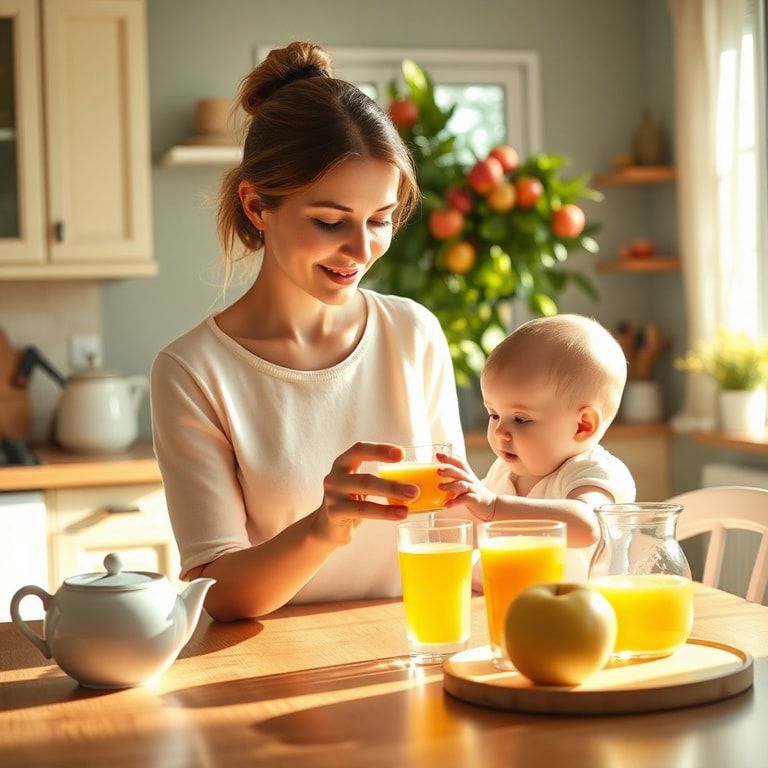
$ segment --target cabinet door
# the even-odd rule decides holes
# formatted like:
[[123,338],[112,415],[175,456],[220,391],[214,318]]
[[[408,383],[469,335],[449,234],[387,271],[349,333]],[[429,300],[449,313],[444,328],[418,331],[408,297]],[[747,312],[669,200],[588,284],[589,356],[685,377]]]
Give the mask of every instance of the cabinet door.
[[104,571],[103,558],[112,551],[119,554],[127,570],[151,571],[165,574],[173,583],[177,582],[180,568],[178,553],[169,520],[162,486],[156,484],[98,488],[60,489],[46,492],[46,507],[48,512],[50,577],[51,587],[56,588],[65,577],[81,573]]
[[37,5],[29,0],[0,0],[0,265],[38,263],[45,260],[43,201],[40,84]]
[[652,502],[663,501],[671,496],[671,454],[670,439],[668,435],[654,435],[627,437],[613,437],[609,431],[601,443],[611,453],[624,462],[632,474],[636,485],[636,500],[644,502]]
[[144,0],[43,0],[44,81],[47,130],[46,134],[51,262],[62,263],[150,261],[151,249],[146,28]]

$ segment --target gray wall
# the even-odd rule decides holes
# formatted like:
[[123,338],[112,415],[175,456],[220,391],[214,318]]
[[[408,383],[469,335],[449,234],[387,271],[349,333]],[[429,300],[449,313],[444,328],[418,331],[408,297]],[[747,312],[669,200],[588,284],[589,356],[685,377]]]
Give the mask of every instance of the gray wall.
[[[148,0],[151,135],[154,164],[153,177],[154,243],[161,274],[156,278],[107,282],[101,286],[106,363],[127,372],[148,371],[156,351],[216,307],[218,250],[213,222],[215,209],[210,203],[222,170],[215,168],[162,168],[156,163],[166,149],[193,133],[193,107],[200,97],[233,96],[240,78],[252,67],[254,45],[305,38],[328,46],[349,45],[521,49],[539,52],[545,150],[570,155],[573,173],[605,171],[614,153],[627,151],[642,109],[650,106],[671,139],[673,104],[670,28],[664,0],[480,0],[470,7],[465,0],[391,0],[387,3],[301,0],[279,3],[244,0]],[[596,281],[602,297],[597,305],[575,293],[567,293],[560,308],[593,314],[610,327],[623,318],[639,324],[656,320],[670,333],[674,346],[664,361],[662,379],[667,413],[675,412],[680,399],[680,375],[671,371],[671,356],[685,345],[680,275],[635,276],[594,274],[591,254],[577,254],[572,265],[583,269]],[[603,203],[589,205],[588,216],[605,224],[600,240],[604,256],[611,256],[621,243],[638,236],[651,236],[665,253],[676,253],[675,190],[673,184],[667,189],[610,189]],[[143,435],[151,433],[146,404],[141,415]]]

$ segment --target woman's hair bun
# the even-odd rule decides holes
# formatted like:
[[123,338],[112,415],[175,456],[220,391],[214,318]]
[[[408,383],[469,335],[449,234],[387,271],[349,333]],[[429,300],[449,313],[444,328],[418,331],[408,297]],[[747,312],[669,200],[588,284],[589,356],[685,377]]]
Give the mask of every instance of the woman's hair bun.
[[332,66],[330,57],[323,48],[313,43],[304,41],[296,41],[283,48],[273,49],[264,60],[247,75],[241,83],[239,91],[239,104],[247,114],[253,115],[263,102],[280,88],[294,81],[314,77],[332,77]]

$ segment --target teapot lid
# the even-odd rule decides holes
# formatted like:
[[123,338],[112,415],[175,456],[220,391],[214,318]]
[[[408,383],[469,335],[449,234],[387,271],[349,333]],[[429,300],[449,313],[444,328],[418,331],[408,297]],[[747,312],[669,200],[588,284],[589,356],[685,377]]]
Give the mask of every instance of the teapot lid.
[[123,591],[141,589],[166,578],[162,575],[156,573],[137,571],[123,571],[123,563],[118,554],[110,553],[104,559],[106,573],[90,573],[69,577],[64,580],[64,585],[68,588],[79,590],[104,589],[115,591]]
[[69,376],[68,381],[82,381],[106,379],[119,378],[123,378],[120,374],[114,370],[97,367],[88,367],[74,370]]

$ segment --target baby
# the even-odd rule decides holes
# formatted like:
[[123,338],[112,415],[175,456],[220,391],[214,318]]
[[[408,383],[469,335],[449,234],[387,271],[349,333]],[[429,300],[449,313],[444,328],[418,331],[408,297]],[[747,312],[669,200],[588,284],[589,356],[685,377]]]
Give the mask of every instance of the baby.
[[[464,506],[480,520],[545,518],[566,521],[569,547],[587,548],[596,542],[599,532],[593,508],[602,504],[635,501],[635,483],[626,466],[598,444],[617,412],[627,376],[627,364],[621,348],[608,331],[595,321],[573,313],[535,319],[521,325],[490,353],[481,377],[482,396],[489,415],[487,438],[497,458],[482,482],[462,459],[452,456],[440,456],[447,465],[440,473],[454,481],[441,486],[457,494],[448,506]],[[591,550],[583,549],[577,553],[569,552],[565,579],[585,581]]]

